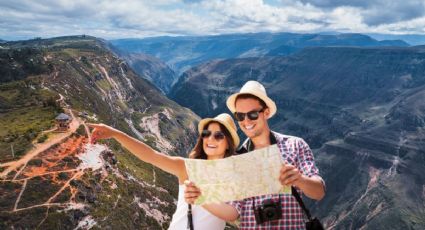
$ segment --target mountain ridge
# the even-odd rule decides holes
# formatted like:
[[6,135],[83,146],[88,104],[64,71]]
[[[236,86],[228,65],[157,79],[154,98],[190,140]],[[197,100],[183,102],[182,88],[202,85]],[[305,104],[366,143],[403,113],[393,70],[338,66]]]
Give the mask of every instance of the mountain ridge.
[[[385,46],[396,46],[405,47],[410,45],[402,41],[398,40],[392,41],[388,40],[384,41],[378,41],[366,35],[360,34],[335,34],[331,35],[321,34],[272,33],[249,33],[247,34],[235,34],[203,36],[189,36],[171,37],[167,36],[159,37],[153,37],[141,39],[118,39],[109,41],[116,51],[125,57],[129,54],[141,54],[153,56],[165,63],[175,72],[180,75],[172,78],[179,78],[185,71],[197,65],[216,59],[225,59],[255,57],[276,56],[287,56],[299,52],[306,47],[329,46],[357,46],[362,47]],[[165,87],[163,83],[158,87],[170,89],[175,81],[168,81]],[[138,71],[139,75],[143,75],[143,71]]]

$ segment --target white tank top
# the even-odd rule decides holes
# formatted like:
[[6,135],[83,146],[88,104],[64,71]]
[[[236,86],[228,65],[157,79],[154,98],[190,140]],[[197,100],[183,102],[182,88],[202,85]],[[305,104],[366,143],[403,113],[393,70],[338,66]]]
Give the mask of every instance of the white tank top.
[[[215,216],[200,206],[192,205],[192,210],[193,226],[195,230],[223,230],[225,227],[225,221]],[[188,210],[188,205],[184,199],[184,184],[179,185],[179,190],[177,208],[173,215],[172,220],[169,227],[169,230],[186,230],[188,226],[187,222],[188,222],[187,212]]]

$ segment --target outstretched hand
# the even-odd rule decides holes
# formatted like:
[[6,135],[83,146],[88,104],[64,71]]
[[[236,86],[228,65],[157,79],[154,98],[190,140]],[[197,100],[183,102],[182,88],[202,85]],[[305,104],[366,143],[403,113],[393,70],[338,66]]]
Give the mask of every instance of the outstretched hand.
[[201,195],[201,191],[200,190],[193,182],[186,180],[185,182],[184,180],[185,188],[184,193],[185,201],[189,204],[194,204],[194,203],[199,196]]
[[104,124],[98,124],[88,123],[90,124],[86,124],[91,128],[93,128],[93,130],[91,134],[92,143],[94,143],[97,141],[95,140],[104,139],[108,139],[113,137],[118,131],[118,130]]

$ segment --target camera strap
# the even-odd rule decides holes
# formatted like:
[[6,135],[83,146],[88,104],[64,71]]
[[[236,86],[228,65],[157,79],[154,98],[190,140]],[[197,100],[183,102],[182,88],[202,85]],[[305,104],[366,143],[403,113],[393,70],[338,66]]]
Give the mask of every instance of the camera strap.
[[[281,202],[281,197],[279,193],[278,195],[279,199],[279,204],[281,204],[282,200]],[[256,209],[255,202],[255,200],[253,200],[253,209]]]
[[188,213],[187,211],[188,222],[187,229],[192,230],[194,230],[193,222],[192,211],[192,205],[190,204],[188,204]]
[[310,212],[306,207],[299,194],[296,189],[292,186],[291,185],[292,193],[292,194],[295,198],[303,210],[307,217],[310,222],[312,220]]
[[310,212],[305,206],[299,194],[295,188],[294,187],[290,187],[292,188],[292,194],[296,199],[299,204],[303,210],[308,219],[308,220],[306,223],[306,230],[324,230],[324,228],[322,224],[319,219],[315,218],[317,217],[312,218]]

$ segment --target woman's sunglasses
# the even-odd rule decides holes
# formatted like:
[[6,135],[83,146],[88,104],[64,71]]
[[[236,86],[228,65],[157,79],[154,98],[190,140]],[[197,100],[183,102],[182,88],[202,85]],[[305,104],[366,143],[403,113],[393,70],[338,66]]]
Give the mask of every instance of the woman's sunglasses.
[[201,137],[204,138],[208,138],[213,134],[213,136],[215,140],[221,140],[225,138],[225,134],[224,133],[220,131],[215,131],[217,132],[212,133],[210,130],[203,130],[201,133]]
[[259,110],[254,110],[247,113],[235,112],[234,115],[237,121],[243,121],[245,118],[246,115],[250,120],[257,120],[259,116],[259,114],[265,110],[265,108],[263,108]]

